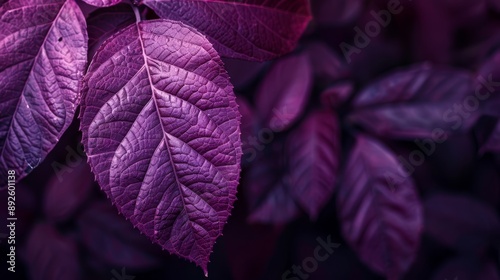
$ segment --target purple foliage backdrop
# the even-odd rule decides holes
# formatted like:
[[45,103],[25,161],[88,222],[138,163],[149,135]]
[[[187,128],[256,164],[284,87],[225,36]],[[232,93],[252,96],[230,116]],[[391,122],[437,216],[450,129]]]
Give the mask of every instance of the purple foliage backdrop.
[[[89,29],[88,61],[97,54],[84,81],[80,118],[64,123],[71,114],[61,113],[59,127],[46,128],[58,143],[16,187],[16,274],[9,272],[3,260],[0,279],[85,279],[106,280],[110,279],[321,280],[334,279],[367,280],[385,279],[394,280],[500,280],[500,0],[311,0],[312,19],[307,26],[308,8],[299,0],[265,1],[187,1],[143,0],[152,10],[141,10],[148,19],[165,18],[141,24],[143,29],[125,28],[136,20],[128,4],[96,9],[78,0]],[[226,200],[202,197],[213,211],[200,218],[211,242],[199,245],[195,230],[183,237],[199,246],[190,251],[163,230],[168,225],[148,225],[148,206],[163,209],[158,197],[145,195],[141,216],[129,205],[139,200],[134,190],[122,189],[107,177],[132,182],[146,168],[137,168],[133,174],[127,164],[116,166],[98,145],[100,137],[119,135],[123,127],[105,124],[107,115],[95,117],[105,102],[114,104],[108,115],[137,114],[149,108],[139,92],[148,86],[134,85],[127,90],[139,97],[129,103],[113,99],[121,79],[130,79],[142,71],[146,58],[197,73],[216,85],[198,106],[209,111],[217,101],[224,104],[211,111],[216,121],[202,119],[185,127],[198,152],[203,155],[203,165],[215,164],[230,183],[207,186]],[[97,50],[102,43],[116,49],[138,42],[138,31],[150,36],[140,42],[152,47],[140,53],[127,48],[127,66],[115,64],[111,53]],[[148,137],[159,125],[146,120],[134,136],[147,138],[148,146],[130,145],[129,150],[149,150],[153,156],[159,144]],[[195,86],[198,81],[186,74],[183,80],[156,81],[153,90],[165,90],[175,84]],[[5,126],[14,113],[5,102],[0,108],[0,140],[5,141]],[[1,261],[9,251],[6,226],[0,228]],[[150,189],[169,175],[168,166],[151,175]],[[7,220],[7,191],[0,191],[0,220]],[[153,50],[167,44],[184,55],[166,56]],[[205,268],[212,243],[216,242],[208,262],[208,277],[193,263],[169,254],[169,250]],[[79,52],[76,65],[65,65],[57,71],[80,71],[84,55]],[[197,46],[196,52],[170,43],[171,37]],[[110,0],[83,0],[96,6],[109,6],[121,2]],[[6,70],[12,61],[1,52],[0,69]],[[81,41],[75,25],[74,41],[63,49],[76,48]],[[193,173],[208,179],[212,170],[200,168]],[[5,50],[9,31],[2,31],[0,50]],[[184,100],[199,102],[195,87]],[[241,140],[238,136],[236,102],[241,116]],[[75,88],[64,88],[66,99],[75,98]],[[63,112],[75,110],[66,100],[60,100]],[[16,153],[1,141],[2,153]],[[262,6],[258,14],[249,7],[256,3]],[[99,90],[106,91],[109,97],[91,95]],[[162,124],[168,133],[180,128]],[[195,62],[183,60],[185,55],[196,57]],[[167,21],[169,30],[157,36]],[[96,119],[104,124],[92,131]],[[240,6],[220,4],[227,2],[244,3]],[[14,164],[2,158],[0,166]],[[241,152],[241,167],[234,165]],[[117,150],[110,139],[107,148]],[[169,208],[179,202],[168,200]],[[7,84],[4,72],[0,84]],[[211,26],[204,23],[217,17]],[[9,79],[23,78],[12,73]],[[76,87],[77,79],[69,82]]]

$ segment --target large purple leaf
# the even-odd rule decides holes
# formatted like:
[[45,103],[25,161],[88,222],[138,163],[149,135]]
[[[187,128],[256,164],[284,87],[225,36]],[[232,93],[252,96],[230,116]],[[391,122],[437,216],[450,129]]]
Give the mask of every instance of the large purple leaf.
[[91,5],[99,7],[105,7],[115,5],[121,2],[123,0],[83,0],[83,2],[85,2]]
[[25,245],[25,258],[31,277],[30,279],[37,280],[44,280],[49,279],[54,280],[81,279],[81,269],[79,264],[77,246],[73,240],[60,234],[55,228],[47,224],[37,224],[31,231]]
[[78,219],[78,224],[82,242],[87,250],[91,252],[94,258],[114,266],[132,268],[146,268],[154,266],[159,263],[159,259],[156,254],[161,252],[160,248],[153,245],[145,236],[140,234],[138,230],[133,228],[131,224],[118,214],[111,204],[104,202],[95,202],[89,205]]
[[[493,209],[488,206],[468,197],[459,195],[448,195],[440,194],[429,197],[424,203],[425,223],[425,232],[433,238],[445,245],[454,248],[458,250],[473,251],[487,250],[490,240],[497,240],[500,235],[500,224],[498,216]],[[471,244],[470,240],[477,240]]]
[[312,67],[306,54],[302,54],[295,56],[291,56],[277,60],[259,87],[256,97],[256,104],[263,126],[274,131],[281,131],[290,127],[303,111],[306,105],[311,92],[312,82]]
[[422,209],[414,183],[410,177],[406,178],[394,154],[379,143],[364,136],[358,136],[355,146],[352,151],[344,174],[344,179],[339,187],[337,199],[337,205],[343,231],[343,235],[364,262],[374,270],[385,275],[390,280],[399,279],[410,266],[414,259],[418,248],[422,224]]
[[85,78],[80,119],[84,145],[91,167],[101,187],[123,215],[146,235],[169,251],[197,263],[206,271],[210,252],[228,217],[234,201],[239,178],[241,150],[239,126],[240,117],[231,84],[218,55],[206,38],[195,30],[177,22],[166,20],[156,20],[133,24],[106,41],[98,51]]
[[316,219],[319,213],[332,196],[339,169],[340,143],[340,130],[338,121],[336,116],[333,112],[324,110],[312,113],[308,117],[288,138],[288,142],[287,151],[289,159],[289,168],[291,189],[291,193],[297,202],[309,215],[312,219]]
[[79,97],[80,83],[86,62],[87,48],[87,34],[85,20],[77,4],[72,0],[16,0],[4,4],[0,9],[0,156],[0,173],[6,174],[8,169],[16,170],[18,180],[23,177],[42,161],[57,142],[72,121]]
[[355,111],[348,118],[353,122],[359,124],[372,133],[384,137],[404,138],[425,137],[433,137],[434,129],[441,129],[449,133],[468,129],[476,120],[479,101],[474,95],[473,86],[473,76],[469,73],[458,70],[436,68],[425,64],[412,67],[405,71],[396,72],[369,86],[362,91],[354,101]]
[[240,1],[232,0],[185,0],[181,1],[175,0],[143,0],[142,2],[154,10],[160,17],[184,22],[198,29],[207,36],[221,56],[259,61],[268,60],[289,52],[295,47],[297,41],[311,19],[308,0],[291,0],[285,1],[273,0],[269,1],[261,0],[244,0]]

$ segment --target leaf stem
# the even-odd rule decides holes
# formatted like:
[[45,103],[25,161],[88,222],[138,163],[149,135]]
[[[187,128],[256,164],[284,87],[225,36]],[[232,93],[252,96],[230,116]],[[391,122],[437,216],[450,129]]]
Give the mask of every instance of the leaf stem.
[[132,8],[134,12],[136,19],[136,23],[142,22],[140,21],[142,20],[141,17],[139,10],[137,6],[132,6]]

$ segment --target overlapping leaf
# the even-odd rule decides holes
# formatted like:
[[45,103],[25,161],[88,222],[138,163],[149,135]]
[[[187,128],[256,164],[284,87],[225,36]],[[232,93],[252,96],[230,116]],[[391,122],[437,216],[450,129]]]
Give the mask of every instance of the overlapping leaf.
[[220,0],[216,1],[208,0],[143,0],[143,3],[153,9],[160,17],[180,21],[188,24],[199,30],[207,36],[221,56],[261,61],[268,60],[291,51],[294,47],[311,18],[308,0],[291,0],[287,1],[273,0],[268,1],[260,0],[245,0],[241,1],[231,0]]
[[238,128],[240,117],[230,82],[219,57],[206,38],[195,30],[177,22],[166,20],[156,20],[131,25],[106,41],[96,55],[85,78],[81,114],[81,129],[83,133],[83,142],[92,168],[100,185],[122,214],[126,217],[147,236],[171,252],[195,262],[206,271],[209,255],[216,238],[220,235],[234,202],[239,176],[241,151]]
[[256,103],[259,115],[260,115],[263,127],[268,128],[274,131],[281,131],[290,127],[297,119],[304,110],[307,100],[311,93],[312,82],[312,68],[307,55],[301,54],[296,56],[292,56],[281,59],[276,62],[261,84],[256,95]]
[[318,111],[309,115],[299,128],[290,135],[287,152],[289,156],[291,192],[293,196],[298,203],[309,215],[313,220],[317,217],[319,213],[332,196],[339,169],[340,145],[340,130],[337,118],[333,112],[329,111]]
[[21,0],[7,2],[0,9],[0,173],[6,174],[8,169],[16,170],[18,180],[23,177],[42,161],[57,142],[72,120],[77,104],[80,88],[80,83],[86,62],[87,48],[87,34],[85,20],[77,4],[72,0]]
[[343,235],[364,262],[374,270],[385,275],[390,280],[399,279],[410,266],[416,254],[418,248],[422,224],[422,208],[418,198],[415,186],[410,177],[406,178],[394,154],[375,141],[364,136],[358,136],[346,167],[344,179],[338,190],[337,203],[339,217],[342,223]]
[[121,29],[135,22],[135,15],[130,5],[123,4],[111,7],[100,9],[90,14],[87,19],[89,40],[89,58],[91,59],[99,47],[103,42]]
[[471,74],[460,70],[444,69],[424,65],[420,65],[388,76],[364,89],[357,97],[354,102],[355,110],[350,116],[350,120],[362,126],[369,131],[383,137],[403,138],[426,137],[432,137],[434,129],[441,129],[450,133],[465,130],[473,124],[478,114],[477,110],[480,102],[474,94],[473,85],[474,81]]

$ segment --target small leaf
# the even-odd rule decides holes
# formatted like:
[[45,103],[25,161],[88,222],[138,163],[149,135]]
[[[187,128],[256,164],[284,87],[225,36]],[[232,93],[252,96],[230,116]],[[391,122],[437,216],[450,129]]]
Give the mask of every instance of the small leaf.
[[269,60],[289,52],[294,49],[296,43],[302,34],[311,18],[308,0],[294,0],[284,1],[244,0],[240,1],[230,0],[213,1],[209,0],[143,0],[143,3],[151,8],[162,18],[180,21],[189,24],[205,34],[214,45],[215,49],[223,56],[243,59],[260,61]]
[[337,180],[339,168],[340,146],[340,130],[337,118],[333,112],[324,110],[311,113],[298,129],[291,133],[288,139],[287,153],[289,157],[289,167],[291,190],[292,195],[300,206],[307,212],[312,219],[316,219],[319,213],[331,197]]
[[473,88],[473,79],[471,74],[460,70],[434,68],[427,65],[419,65],[404,71],[396,72],[369,86],[359,93],[354,102],[355,111],[349,117],[350,121],[360,125],[367,130],[381,137],[401,138],[406,139],[429,137],[433,137],[434,129],[442,129],[449,133],[468,129],[475,121],[478,115],[475,106],[479,106],[479,100],[475,99]]
[[345,66],[340,57],[325,44],[316,42],[307,45],[306,50],[310,60],[314,74],[319,80],[326,84],[328,84],[341,78],[345,77],[348,73]]
[[122,214],[134,224],[140,231],[167,250],[194,262],[203,268],[206,274],[209,256],[216,239],[221,233],[236,197],[236,188],[239,179],[241,150],[239,123],[241,116],[238,111],[232,87],[218,55],[206,38],[195,30],[177,22],[166,20],[153,20],[131,25],[106,41],[96,54],[85,79],[80,117],[83,143],[89,158],[89,162],[100,186]]
[[398,163],[394,154],[375,141],[364,136],[358,136],[346,167],[344,180],[339,187],[337,199],[337,204],[343,235],[359,256],[362,261],[375,271],[383,274],[390,280],[400,279],[404,272],[408,270],[415,257],[418,248],[422,224],[422,209],[414,183],[410,177],[406,178],[401,167]]
[[112,6],[117,4],[121,2],[123,0],[82,0],[88,4],[99,7],[103,7]]
[[321,94],[321,101],[324,106],[329,106],[333,108],[340,108],[351,96],[353,92],[353,86],[351,82],[343,82],[338,84],[333,85],[325,89]]
[[[87,33],[84,17],[74,0],[20,0],[7,2],[0,9],[0,93],[0,154],[0,174],[7,174],[7,170],[15,170],[17,179],[21,179],[42,161],[53,148],[73,119],[79,97],[80,83],[86,63],[87,47]],[[0,186],[6,183],[0,181]]]
[[307,56],[303,54],[295,56],[291,56],[277,60],[262,82],[256,94],[256,106],[262,122],[262,126],[270,129],[276,132],[285,130],[291,126],[297,119],[303,111],[306,105],[312,89],[312,69]]
[[81,279],[81,269],[79,264],[77,248],[76,244],[72,239],[62,236],[56,229],[49,225],[45,224],[37,224],[31,231],[28,237],[25,245],[26,251],[26,262],[28,266],[31,279],[36,280],[44,280],[48,279],[59,280],[63,280],[72,279],[76,280]]

